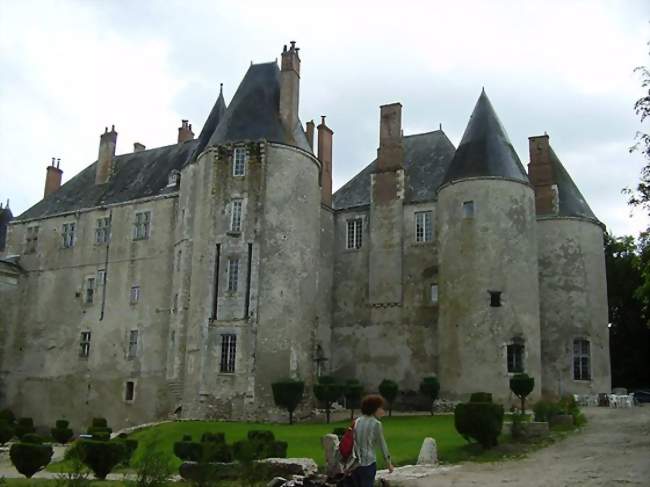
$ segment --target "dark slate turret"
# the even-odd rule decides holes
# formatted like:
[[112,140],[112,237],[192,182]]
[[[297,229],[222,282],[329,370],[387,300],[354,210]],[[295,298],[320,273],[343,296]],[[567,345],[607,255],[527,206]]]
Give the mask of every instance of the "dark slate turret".
[[483,90],[476,104],[460,143],[444,177],[443,183],[469,178],[480,177],[505,177],[528,183],[529,181],[524,168],[518,157],[510,140],[484,90]]
[[556,182],[558,188],[559,204],[559,216],[579,217],[597,220],[586,200],[551,147],[550,151],[552,164]]
[[221,83],[219,95],[199,135],[197,145],[192,155],[191,160],[196,160],[206,147],[213,133],[215,132],[227,109],[223,94],[223,83]]

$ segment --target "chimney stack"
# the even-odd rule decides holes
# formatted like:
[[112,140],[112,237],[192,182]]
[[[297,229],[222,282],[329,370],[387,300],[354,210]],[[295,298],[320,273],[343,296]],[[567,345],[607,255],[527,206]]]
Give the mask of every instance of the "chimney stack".
[[528,165],[528,173],[529,179],[535,190],[535,199],[536,213],[540,215],[557,213],[559,209],[558,189],[555,180],[551,158],[551,150],[549,140],[549,136],[545,133],[545,135],[529,137],[529,148],[530,162]]
[[318,157],[321,162],[321,202],[329,207],[332,207],[332,156],[333,132],[325,123],[325,116],[321,116],[321,124],[317,127],[318,133]]
[[134,148],[133,153],[143,151],[147,148],[146,147],[144,144],[137,142],[134,143]]
[[46,177],[44,191],[44,198],[50,194],[58,190],[61,186],[62,174],[63,172],[60,168],[60,159],[56,159],[52,156],[51,164],[46,169]]
[[307,140],[309,144],[313,151],[314,145],[313,146],[314,140],[314,124],[313,120],[311,120],[306,123],[306,131],[305,129]]
[[103,184],[109,181],[112,172],[112,168],[116,145],[117,133],[113,124],[110,133],[106,126],[105,131],[100,137],[100,142],[97,166],[96,169],[96,177],[95,184]]
[[395,171],[403,168],[404,155],[402,141],[401,114],[402,106],[399,102],[380,106],[380,142],[378,152],[377,172]]
[[281,119],[285,128],[289,133],[293,133],[299,118],[298,112],[299,106],[300,61],[298,51],[300,49],[295,47],[295,41],[291,41],[289,50],[285,44],[281,57],[280,90],[280,103],[279,110]]
[[178,129],[178,144],[182,143],[186,141],[194,139],[194,134],[192,130],[192,125],[188,124],[188,120],[182,120],[182,125]]

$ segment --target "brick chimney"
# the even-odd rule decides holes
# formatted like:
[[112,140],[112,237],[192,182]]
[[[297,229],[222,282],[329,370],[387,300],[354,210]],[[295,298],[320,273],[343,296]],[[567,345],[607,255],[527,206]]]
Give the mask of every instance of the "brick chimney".
[[298,121],[299,97],[300,67],[299,48],[295,47],[295,41],[291,41],[289,50],[285,44],[281,57],[280,90],[280,100],[279,111],[282,122],[285,128],[288,132],[292,133]]
[[330,207],[332,206],[332,152],[333,132],[325,123],[325,116],[322,116],[321,124],[317,126],[318,134],[318,157],[321,162],[322,167],[321,174],[321,202]]
[[549,136],[545,135],[529,137],[529,148],[530,162],[528,165],[528,175],[535,192],[535,197],[536,213],[539,215],[545,215],[557,213],[559,208],[558,190],[554,175],[552,161],[551,163]]
[[306,123],[306,129],[305,129],[307,140],[311,148],[313,149],[314,145],[313,146],[314,138],[314,124],[313,120],[311,120]]
[[146,146],[144,144],[137,142],[134,143],[134,148],[133,152],[140,152],[145,150],[146,148]]
[[194,134],[192,130],[192,125],[188,123],[188,120],[182,120],[182,125],[178,129],[178,144],[185,142],[185,141],[194,139]]
[[112,171],[112,165],[115,154],[117,134],[115,131],[115,127],[113,124],[110,133],[106,126],[105,131],[100,137],[100,141],[98,159],[96,170],[96,177],[95,184],[103,184],[109,181]]
[[50,165],[46,169],[46,177],[44,191],[44,197],[46,197],[50,194],[58,190],[61,186],[62,174],[63,172],[60,168],[60,159],[56,159],[53,157]]
[[378,152],[377,172],[393,171],[403,168],[404,155],[402,141],[401,115],[402,106],[399,102],[380,106],[380,142]]

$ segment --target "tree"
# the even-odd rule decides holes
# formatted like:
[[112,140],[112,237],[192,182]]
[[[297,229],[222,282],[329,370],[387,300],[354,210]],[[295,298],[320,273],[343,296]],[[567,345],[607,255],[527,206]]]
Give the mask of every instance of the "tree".
[[313,386],[314,395],[319,400],[325,404],[326,414],[326,420],[329,425],[330,420],[331,404],[340,398],[343,392],[343,387],[335,381],[337,380],[329,376],[323,376],[318,379],[318,383]]
[[355,419],[354,418],[354,410],[360,406],[361,397],[363,393],[363,387],[358,380],[354,379],[350,379],[345,382],[344,388],[344,395],[346,402],[347,407],[351,410],[351,420]]
[[380,393],[388,403],[389,416],[392,416],[392,411],[393,403],[397,396],[399,389],[398,384],[393,381],[388,379],[384,379],[379,386],[379,391]]
[[431,406],[430,410],[432,415],[434,414],[433,410],[434,402],[438,397],[440,388],[440,384],[438,378],[434,376],[429,377],[424,377],[420,385],[420,392],[424,395],[431,400]]
[[527,396],[531,393],[534,387],[535,382],[533,377],[531,377],[524,373],[519,373],[510,378],[509,386],[511,391],[520,399],[521,403],[521,412],[524,413],[525,411],[525,400]]
[[304,382],[291,379],[286,379],[272,384],[273,395],[275,404],[279,407],[286,409],[289,413],[289,419],[291,425],[293,422],[293,413],[303,398],[304,388]]

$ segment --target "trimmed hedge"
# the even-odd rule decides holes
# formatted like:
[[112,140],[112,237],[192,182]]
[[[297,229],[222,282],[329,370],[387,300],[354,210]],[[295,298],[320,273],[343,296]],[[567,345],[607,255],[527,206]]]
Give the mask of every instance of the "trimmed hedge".
[[202,450],[201,444],[197,442],[193,442],[191,436],[187,435],[183,435],[183,441],[175,442],[173,446],[173,451],[176,456],[182,460],[187,461],[198,462],[201,460]]
[[522,413],[525,412],[525,400],[527,396],[531,393],[534,388],[535,382],[533,377],[531,377],[524,373],[519,373],[510,378],[509,385],[512,392],[520,399],[521,403],[521,409]]
[[323,376],[318,378],[318,383],[313,386],[313,392],[317,399],[325,404],[326,414],[326,420],[329,425],[330,420],[331,405],[343,395],[343,386],[337,383],[335,378],[328,376]]
[[31,417],[23,417],[18,419],[18,421],[15,427],[15,436],[20,439],[25,435],[35,433],[35,430],[33,420]]
[[234,443],[232,451],[234,458],[243,463],[247,463],[256,460],[267,458],[286,458],[288,443],[281,441],[276,441],[274,435],[271,431],[259,430],[250,430],[247,435],[247,440],[242,440]]
[[502,405],[496,404],[489,402],[471,402],[467,403],[462,403],[457,405],[454,412],[454,421],[456,429],[468,442],[470,438],[475,440],[485,448],[490,448],[498,444],[498,437],[502,430],[504,410]]
[[351,420],[354,419],[354,409],[360,408],[360,404],[363,393],[363,386],[358,380],[354,379],[350,379],[345,382],[343,388],[344,392],[343,393],[346,401],[346,405],[349,410],[350,408],[351,416]]
[[438,397],[440,389],[440,384],[438,378],[433,376],[423,378],[423,379],[420,385],[420,392],[424,395],[431,400],[431,406],[430,411],[433,416],[433,406],[435,401]]
[[220,462],[224,463],[231,462],[233,456],[231,447],[226,444],[224,433],[204,433],[200,442],[195,442],[191,441],[191,436],[185,435],[182,441],[174,443],[174,454],[182,460],[201,463]]
[[121,465],[128,466],[138,446],[138,441],[134,439],[128,438],[126,434],[122,434],[118,437],[111,441],[120,442],[123,446],[123,457],[120,463]]
[[474,402],[487,403],[492,403],[492,395],[491,393],[483,392],[476,392],[471,394],[469,402],[474,403]]
[[533,409],[535,421],[540,422],[549,422],[552,417],[560,414],[564,414],[564,410],[560,404],[550,401],[542,400],[535,403]]
[[388,379],[384,379],[379,386],[379,390],[380,394],[384,397],[388,404],[389,417],[392,416],[392,409],[393,403],[397,396],[399,391],[399,387],[397,383],[393,381]]
[[46,467],[49,463],[53,454],[53,450],[51,445],[42,444],[42,439],[37,435],[28,433],[23,435],[22,439],[11,446],[10,453],[10,459],[17,471],[28,478],[30,478],[36,473]]
[[279,407],[286,409],[289,413],[289,423],[293,425],[293,413],[302,400],[305,386],[304,382],[291,379],[287,379],[272,383],[272,390],[275,404]]
[[92,470],[96,478],[103,480],[124,458],[125,454],[125,447],[123,441],[106,441],[91,439],[82,439],[77,443],[81,461]]
[[57,420],[55,427],[51,429],[51,434],[55,441],[61,444],[65,444],[69,442],[73,438],[74,434],[72,430],[68,427],[70,423],[66,420]]

